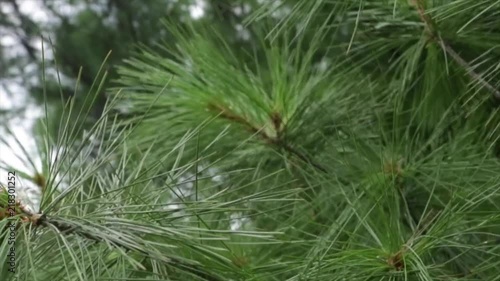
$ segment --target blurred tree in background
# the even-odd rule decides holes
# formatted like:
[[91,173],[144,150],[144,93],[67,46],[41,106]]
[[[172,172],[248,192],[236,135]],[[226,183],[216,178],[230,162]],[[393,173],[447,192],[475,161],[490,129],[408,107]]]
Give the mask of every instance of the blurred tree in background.
[[[205,25],[216,26],[227,39],[237,46],[243,46],[247,44],[240,35],[244,18],[254,8],[256,1],[204,1],[184,0],[180,1],[162,0],[145,1],[137,0],[124,1],[120,0],[86,1],[62,0],[51,1],[42,0],[9,0],[1,3],[0,18],[0,32],[10,39],[0,45],[0,54],[7,54],[0,57],[0,76],[3,80],[14,79],[26,88],[37,104],[42,105],[47,100],[57,113],[52,116],[56,119],[62,115],[60,103],[61,97],[65,98],[76,95],[78,103],[83,103],[85,96],[93,82],[100,67],[110,51],[110,56],[106,61],[107,81],[103,88],[117,78],[115,66],[135,50],[141,44],[155,48],[155,44],[163,46],[176,44],[175,39],[167,33],[161,21],[166,19],[179,25]],[[106,99],[106,93],[99,92],[90,119],[98,118]],[[47,71],[46,80],[42,83],[40,75],[43,63]],[[45,58],[42,58],[41,40],[44,40]],[[16,51],[9,50],[14,46],[19,46]],[[53,50],[55,55],[47,57]],[[46,88],[46,98],[42,87]]]

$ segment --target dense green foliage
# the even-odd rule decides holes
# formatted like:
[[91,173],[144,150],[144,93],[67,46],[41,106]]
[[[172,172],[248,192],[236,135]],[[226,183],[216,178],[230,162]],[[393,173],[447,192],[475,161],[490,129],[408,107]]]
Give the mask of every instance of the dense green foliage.
[[[98,78],[88,89],[87,99],[106,90],[109,99],[95,122],[86,129],[69,117],[79,116],[82,121],[93,109],[90,103],[68,102],[57,125],[57,137],[49,139],[50,117],[41,122],[39,154],[45,167],[34,176],[20,173],[42,189],[41,215],[21,205],[16,243],[17,276],[7,272],[8,264],[0,263],[4,280],[273,280],[500,280],[500,115],[499,111],[500,7],[499,1],[403,0],[356,1],[352,0],[299,0],[259,4],[254,1],[237,38],[223,33],[225,28],[209,18],[180,25],[168,18],[160,28],[176,43],[148,40],[117,68],[113,86],[105,83],[104,64],[88,61]],[[0,257],[7,257],[8,230],[4,230]]]

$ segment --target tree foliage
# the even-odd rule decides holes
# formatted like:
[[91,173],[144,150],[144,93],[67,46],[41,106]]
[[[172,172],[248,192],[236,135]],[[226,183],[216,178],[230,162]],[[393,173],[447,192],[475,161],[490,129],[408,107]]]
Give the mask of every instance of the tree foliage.
[[[117,79],[101,116],[89,129],[69,120],[69,115],[85,119],[93,107],[88,104],[82,108],[70,99],[58,127],[57,138],[48,138],[49,118],[42,122],[40,153],[45,164],[37,177],[22,174],[42,189],[40,212],[21,205],[16,218],[0,220],[3,225],[12,220],[18,225],[16,245],[19,280],[371,280],[499,280],[500,185],[498,89],[498,1],[423,1],[363,1],[295,0],[277,4],[255,3],[243,27],[248,37],[238,43],[224,35],[222,26],[190,23],[181,26],[169,20],[162,27],[175,41],[176,45],[161,43],[141,47],[117,69]],[[97,79],[86,97],[101,92],[105,84]],[[6,257],[9,231],[4,230],[0,256]],[[15,278],[2,262],[4,277]]]

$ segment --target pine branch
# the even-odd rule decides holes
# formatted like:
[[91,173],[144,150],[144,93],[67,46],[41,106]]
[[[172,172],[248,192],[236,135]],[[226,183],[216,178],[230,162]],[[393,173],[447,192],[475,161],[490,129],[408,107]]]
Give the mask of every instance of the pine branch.
[[283,140],[281,136],[282,134],[282,122],[280,117],[275,113],[271,114],[271,120],[276,131],[277,137],[273,137],[268,135],[262,130],[253,125],[247,120],[243,117],[239,116],[228,109],[222,106],[213,104],[209,104],[208,107],[211,110],[220,112],[220,116],[223,118],[243,125],[248,131],[257,135],[265,142],[269,144],[277,146],[282,149],[298,158],[303,161],[311,165],[315,168],[324,173],[327,173],[327,170],[323,166],[316,162],[310,157],[299,151]]
[[493,94],[494,98],[500,100],[500,90],[497,89],[487,81],[479,74],[474,71],[472,66],[457,53],[439,34],[435,27],[434,21],[429,14],[425,12],[424,0],[411,0],[410,5],[414,6],[416,9],[422,22],[423,22],[425,27],[425,31],[428,35],[428,39],[437,43],[441,46],[446,53],[450,55],[455,62],[464,68],[467,73],[472,79],[477,81],[481,86],[485,88]]
[[[24,222],[30,222],[35,226],[54,227],[62,234],[68,235],[73,234],[75,235],[97,243],[106,242],[103,238],[79,227],[65,223],[49,217],[44,214],[37,214],[30,211],[27,207],[19,203],[19,206],[23,214],[27,218]],[[203,280],[210,281],[222,281],[225,279],[208,272],[197,265],[188,263],[179,259],[169,257],[161,260],[170,265],[183,270],[197,276]],[[153,259],[160,259],[154,256],[149,252],[140,248],[130,246],[124,243],[119,243],[115,242],[110,244],[114,246],[125,250],[126,251],[137,252],[142,254],[146,257]]]
[[493,86],[489,83],[479,74],[475,72],[472,68],[458,53],[453,50],[451,46],[446,43],[441,37],[440,40],[442,47],[455,61],[456,62],[463,67],[472,78],[476,80],[484,87],[488,90],[493,93],[494,97],[499,100],[500,100],[500,91]]

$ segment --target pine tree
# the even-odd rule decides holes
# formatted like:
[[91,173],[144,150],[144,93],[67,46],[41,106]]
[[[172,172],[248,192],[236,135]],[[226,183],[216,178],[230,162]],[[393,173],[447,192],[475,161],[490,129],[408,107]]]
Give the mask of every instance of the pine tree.
[[[41,130],[43,170],[30,179],[43,189],[39,213],[21,204],[16,218],[0,220],[2,231],[1,258],[9,253],[7,221],[18,220],[16,243],[17,276],[8,272],[9,264],[0,263],[3,280],[347,280],[499,280],[500,231],[499,90],[500,26],[499,1],[434,0],[313,1],[298,0],[260,6],[249,16],[245,30],[248,42],[238,49],[213,26],[180,27],[168,21],[165,26],[178,42],[176,48],[165,48],[164,53],[144,47],[119,68],[117,86],[109,90],[109,100],[103,114],[90,131],[83,132],[77,123],[61,122],[57,140],[42,137],[48,133]],[[70,102],[66,108],[66,116],[86,116],[91,107],[79,109]],[[100,92],[98,79],[90,93]]]

